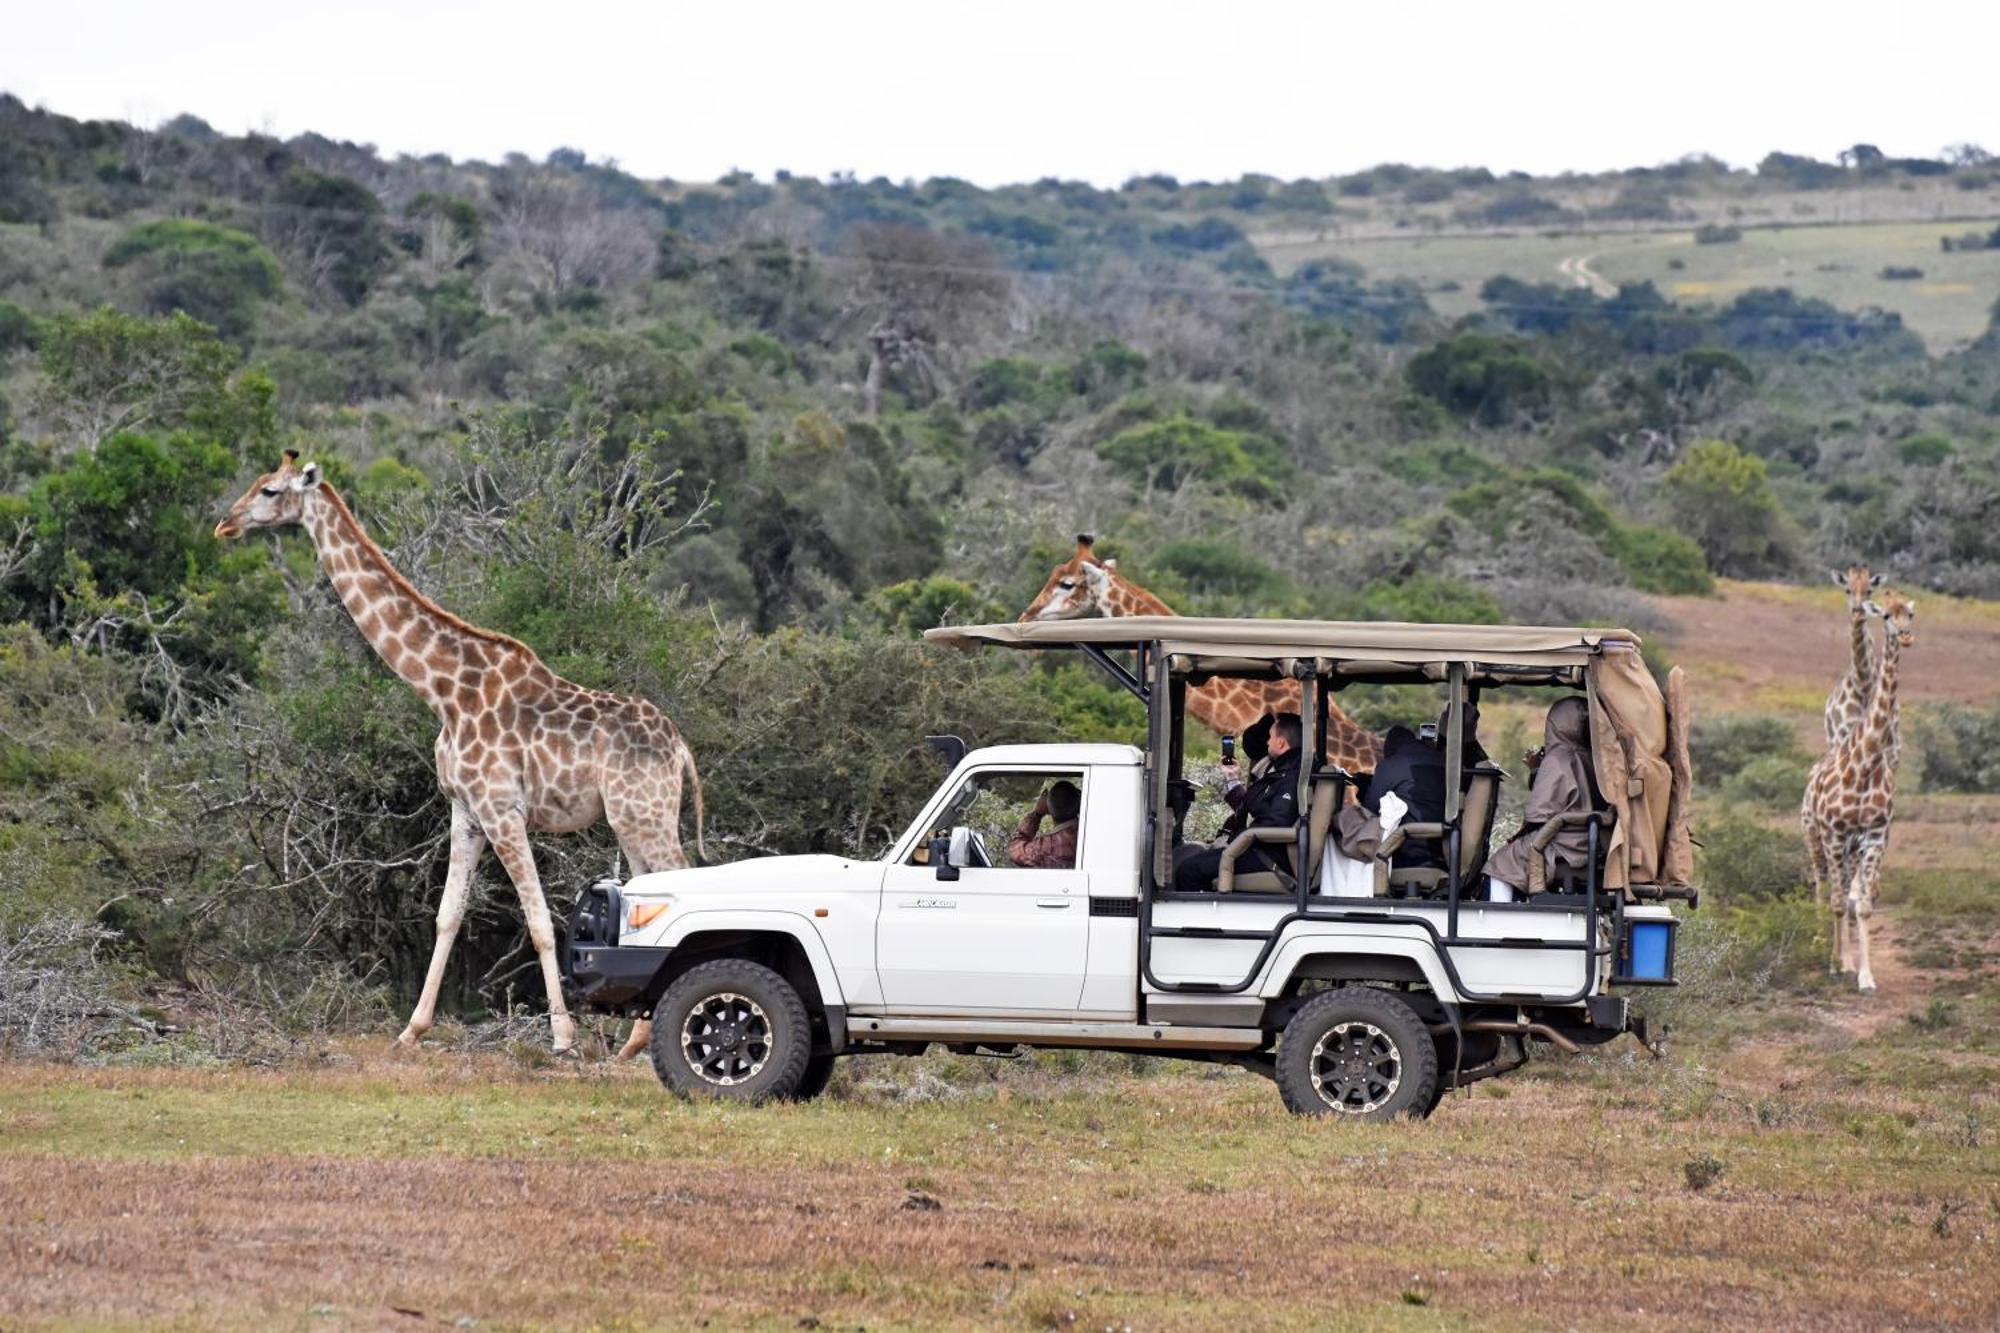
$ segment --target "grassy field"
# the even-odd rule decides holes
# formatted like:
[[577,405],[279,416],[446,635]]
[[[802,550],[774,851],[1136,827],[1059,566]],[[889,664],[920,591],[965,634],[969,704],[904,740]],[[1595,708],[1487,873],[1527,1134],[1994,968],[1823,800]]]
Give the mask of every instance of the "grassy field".
[[0,1068],[0,1314],[11,1327],[655,1327],[1545,1327],[1611,1320],[1619,1327],[1991,1327],[2000,1316],[2000,1103],[1990,1000],[1961,1000],[1931,1028],[1907,1021],[1896,1000],[1868,1036],[1866,1005],[1830,995],[1810,1006],[1757,1015],[1752,1038],[1681,1047],[1659,1063],[1626,1046],[1460,1094],[1426,1124],[1366,1128],[1293,1120],[1254,1075],[1128,1071],[1125,1060],[1044,1057],[1030,1064],[874,1061],[842,1074],[830,1099],[810,1106],[733,1110],[672,1104],[641,1068],[535,1069],[532,1061],[438,1050],[395,1062],[377,1041],[338,1045],[314,1063],[276,1070]]
[[[738,1110],[671,1102],[643,1066],[553,1064],[534,1046],[501,1053],[437,1045],[406,1059],[390,1055],[389,1032],[309,1044],[275,1068],[203,1063],[160,1046],[110,1065],[0,1064],[0,1328],[1275,1328],[1969,1328],[2000,1325],[2000,1013],[2000,797],[1913,793],[1901,800],[1875,937],[1880,995],[1864,998],[1815,976],[1780,986],[1732,946],[1738,910],[1712,902],[1686,920],[1680,990],[1639,995],[1671,1034],[1662,1060],[1628,1040],[1576,1058],[1544,1053],[1521,1074],[1454,1095],[1424,1124],[1353,1126],[1289,1118],[1270,1084],[1248,1073],[1069,1052],[1007,1062],[950,1057],[850,1060],[815,1104]],[[1705,706],[1775,708],[1816,729],[1818,699],[1844,652],[1838,593],[1725,583],[1721,598],[1665,600],[1671,655],[1689,663]],[[1920,616],[1911,698],[1990,702],[2000,606],[1930,600]],[[1801,932],[1797,952],[1817,958],[1810,912],[1760,918]],[[1789,839],[1793,814],[1772,807],[1756,817]]]
[[[1480,308],[1478,288],[1489,277],[1505,274],[1529,281],[1565,281],[1560,265],[1578,257],[1609,284],[1650,279],[1665,296],[1684,305],[1722,304],[1752,287],[1784,286],[1846,309],[1877,306],[1897,311],[1936,354],[1959,348],[1984,330],[2000,288],[2000,250],[1942,254],[1938,238],[1975,229],[1972,223],[1936,222],[1751,227],[1733,244],[1699,245],[1690,230],[1563,233],[1405,235],[1364,239],[1270,238],[1261,250],[1282,274],[1311,259],[1333,256],[1359,263],[1375,278],[1406,277],[1420,282],[1439,313],[1454,317]],[[1888,266],[1921,268],[1920,280],[1890,281],[1878,276]]]

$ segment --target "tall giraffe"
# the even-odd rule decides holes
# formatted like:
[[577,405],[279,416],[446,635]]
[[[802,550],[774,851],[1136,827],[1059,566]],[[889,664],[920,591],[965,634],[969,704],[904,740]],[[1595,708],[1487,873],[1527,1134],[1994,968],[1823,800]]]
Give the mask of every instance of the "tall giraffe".
[[[1142,615],[1178,615],[1155,595],[1118,573],[1115,559],[1100,561],[1093,553],[1094,536],[1080,533],[1075,554],[1053,570],[1041,592],[1018,618],[1020,622]],[[1241,734],[1266,714],[1299,710],[1303,699],[1299,682],[1218,678],[1188,689],[1185,710],[1218,734]],[[1352,773],[1372,773],[1381,756],[1380,739],[1353,721],[1329,699],[1327,759]]]
[[1867,627],[1866,601],[1884,577],[1872,572],[1868,566],[1856,564],[1832,573],[1833,582],[1846,591],[1851,633],[1851,665],[1834,687],[1826,703],[1824,719],[1826,748],[1830,750],[1847,731],[1858,725],[1865,714],[1877,670],[1876,654]]
[[1801,812],[1817,899],[1824,899],[1833,913],[1832,965],[1842,972],[1855,972],[1859,991],[1874,993],[1867,927],[1878,893],[1880,868],[1893,817],[1897,754],[1893,743],[1901,652],[1913,643],[1914,603],[1892,594],[1883,599],[1887,606],[1867,602],[1865,614],[1885,620],[1882,657],[1864,718],[1815,764],[1809,777]]
[[[215,528],[217,538],[234,538],[254,529],[304,525],[336,593],[371,647],[436,713],[442,726],[434,748],[439,785],[451,802],[450,861],[436,922],[436,938],[421,997],[398,1042],[413,1047],[431,1027],[449,954],[466,912],[474,871],[489,841],[516,888],[543,974],[556,1052],[573,1049],[575,1028],[562,997],[552,922],[528,841],[530,831],[575,832],[606,817],[634,874],[685,866],[678,828],[684,777],[692,785],[699,845],[703,798],[690,751],[671,721],[652,702],[585,688],[556,676],[525,643],[466,623],[417,591],[366,533],[314,462],[299,466],[297,452],[287,450],[279,470],[259,477]],[[643,1023],[625,1053],[644,1041]]]

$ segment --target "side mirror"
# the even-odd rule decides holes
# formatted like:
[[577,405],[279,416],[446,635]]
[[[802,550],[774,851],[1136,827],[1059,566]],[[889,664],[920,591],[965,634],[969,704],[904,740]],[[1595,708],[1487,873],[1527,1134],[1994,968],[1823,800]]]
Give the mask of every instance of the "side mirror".
[[959,868],[952,863],[950,855],[950,838],[936,835],[928,840],[929,860],[935,870],[935,878],[941,881],[957,881],[960,877]]

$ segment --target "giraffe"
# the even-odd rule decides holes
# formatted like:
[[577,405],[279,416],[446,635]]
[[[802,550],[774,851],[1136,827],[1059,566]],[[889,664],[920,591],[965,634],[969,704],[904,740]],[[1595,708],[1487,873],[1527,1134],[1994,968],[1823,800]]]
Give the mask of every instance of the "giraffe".
[[1875,651],[1867,627],[1866,600],[1882,580],[1882,575],[1872,572],[1867,565],[1850,565],[1845,571],[1833,570],[1832,581],[1846,591],[1851,632],[1851,665],[1833,689],[1826,703],[1824,720],[1826,749],[1832,749],[1843,734],[1859,723],[1866,711],[1877,668]]
[[1801,811],[1817,900],[1825,900],[1833,914],[1832,968],[1856,974],[1857,989],[1866,994],[1876,991],[1870,963],[1867,923],[1874,909],[1881,865],[1893,816],[1896,765],[1893,741],[1901,654],[1914,640],[1915,604],[1891,593],[1881,603],[1867,602],[1865,614],[1885,620],[1882,656],[1865,714],[1812,768]]
[[[398,1042],[413,1047],[431,1027],[450,950],[466,913],[474,870],[490,843],[516,888],[545,985],[555,1051],[566,1054],[574,1048],[575,1027],[562,998],[551,918],[527,839],[530,831],[575,832],[606,817],[634,874],[687,865],[678,830],[683,778],[692,786],[699,848],[703,797],[691,754],[672,722],[650,701],[583,688],[552,673],[529,647],[507,636],[471,625],[424,596],[397,570],[314,464],[288,449],[278,470],[259,477],[214,528],[217,539],[231,539],[255,529],[301,525],[309,534],[336,593],[375,653],[437,713],[441,726],[434,748],[439,785],[451,804],[450,862],[437,915],[434,949],[420,998]],[[650,1025],[642,1021],[622,1055],[636,1051]]]
[[[1117,572],[1116,559],[1100,561],[1093,552],[1094,536],[1079,533],[1075,554],[1053,570],[1039,595],[1019,617],[1019,621],[1079,619],[1092,616],[1177,615],[1162,600]],[[1185,710],[1218,734],[1240,734],[1267,714],[1301,709],[1301,685],[1290,681],[1267,682],[1219,678],[1188,689]],[[1381,756],[1380,740],[1328,701],[1327,760],[1352,773],[1372,773]]]

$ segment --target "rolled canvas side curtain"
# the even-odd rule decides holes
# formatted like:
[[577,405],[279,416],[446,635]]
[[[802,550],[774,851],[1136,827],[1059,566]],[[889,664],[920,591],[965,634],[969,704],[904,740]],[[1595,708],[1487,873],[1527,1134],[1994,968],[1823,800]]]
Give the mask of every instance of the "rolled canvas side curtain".
[[1608,886],[1663,882],[1676,783],[1669,759],[1669,725],[1665,698],[1636,650],[1602,652],[1590,663],[1594,757],[1602,795],[1618,811],[1619,829],[1611,841],[1612,856],[1606,858]]
[[1665,847],[1662,854],[1661,875],[1663,884],[1692,885],[1694,875],[1693,842],[1688,822],[1692,804],[1692,771],[1689,744],[1691,721],[1686,672],[1676,666],[1669,672],[1667,690],[1669,740],[1667,756],[1672,776],[1672,793]]

